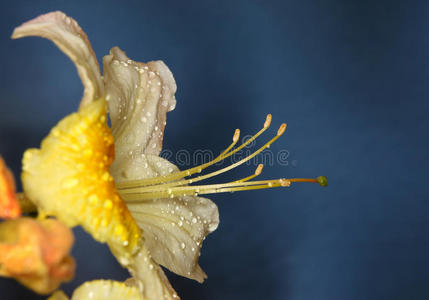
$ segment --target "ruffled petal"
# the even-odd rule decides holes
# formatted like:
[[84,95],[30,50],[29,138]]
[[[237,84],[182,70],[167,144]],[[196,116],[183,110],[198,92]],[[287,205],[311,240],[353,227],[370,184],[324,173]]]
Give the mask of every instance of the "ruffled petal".
[[[144,300],[144,298],[136,287],[128,286],[124,283],[110,280],[93,280],[95,281],[86,282],[77,288],[74,292],[71,300],[138,300]],[[56,291],[48,300],[68,300],[69,298],[61,291]]]
[[123,201],[118,194],[112,177],[109,173],[109,168],[113,158],[113,138],[110,130],[107,126],[105,104],[103,100],[98,100],[87,105],[80,111],[67,116],[56,125],[42,142],[40,149],[29,149],[24,154],[22,180],[25,194],[31,201],[37,205],[41,213],[56,216],[68,226],[81,225],[98,241],[107,243],[123,265],[127,265],[132,255],[136,253],[140,244],[140,230]]
[[166,122],[166,113],[174,109],[176,102],[174,95],[176,91],[176,84],[170,69],[161,61],[156,61],[145,63],[134,62],[127,57],[123,51],[115,46],[103,59],[105,90],[115,143],[116,159],[115,164],[119,164],[125,159],[129,159],[129,155],[151,154],[159,155],[162,147],[163,133]]
[[127,203],[128,207],[141,229],[145,238],[145,246],[149,249],[153,259],[157,262],[176,274],[202,282],[207,277],[198,264],[202,242],[208,234],[214,231],[217,227],[219,222],[219,218],[217,206],[207,198],[186,196],[184,197],[146,200],[138,203]]
[[80,106],[82,107],[95,100],[103,96],[103,84],[98,63],[90,43],[85,33],[80,27],[75,20],[65,15],[64,13],[58,11],[42,15],[23,24],[15,29],[12,35],[13,39],[29,36],[39,36],[49,39],[57,45],[74,63],[84,86],[84,94]]
[[[214,231],[219,223],[219,215],[217,205],[206,198],[188,196],[172,198],[143,200],[137,203],[125,201],[131,213],[142,230],[145,238],[145,246],[149,249],[154,260],[171,271],[178,274],[201,282],[207,277],[198,264],[202,242],[208,234]],[[118,174],[112,173],[117,182],[162,176],[179,170],[176,166],[164,159],[153,155],[141,155],[122,164],[120,169],[115,170]]]

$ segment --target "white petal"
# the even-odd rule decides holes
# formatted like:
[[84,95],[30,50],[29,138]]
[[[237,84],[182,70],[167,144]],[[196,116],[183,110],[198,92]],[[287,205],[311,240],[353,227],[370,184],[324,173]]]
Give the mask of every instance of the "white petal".
[[166,122],[166,113],[174,109],[176,102],[174,95],[176,91],[176,83],[170,70],[161,60],[147,63],[140,63],[130,60],[120,48],[115,47],[103,58],[105,89],[115,143],[116,159],[120,160],[129,153],[138,154],[151,154],[158,155],[162,147],[163,133]]
[[[198,264],[202,242],[207,235],[216,229],[219,223],[219,215],[217,205],[208,199],[192,196],[160,199],[143,200],[139,203],[133,202],[127,202],[125,195],[124,198],[128,208],[142,230],[146,246],[150,251],[154,260],[174,273],[202,282],[207,277]],[[179,171],[177,167],[163,158],[152,155],[139,155],[130,159],[125,159],[117,164],[115,169],[111,170],[116,182],[148,178],[165,175]]]
[[45,14],[38,17],[23,24],[15,29],[12,35],[13,39],[29,36],[39,36],[49,39],[57,45],[74,63],[84,86],[84,94],[80,106],[82,107],[103,95],[103,84],[98,63],[87,36],[74,19],[67,16],[63,13],[58,11]]
[[129,154],[118,157],[116,157],[114,162],[111,167],[111,173],[115,180],[115,182],[123,182],[129,180],[136,180],[140,179],[158,177],[156,176],[165,175],[179,171],[179,170],[175,165],[164,159],[160,157],[154,155],[136,154]]
[[209,199],[198,197],[185,196],[183,197],[147,200],[137,203],[127,203],[128,208],[142,230],[145,238],[145,246],[149,249],[154,260],[176,274],[202,282],[207,277],[198,264],[202,243],[206,236],[217,228],[219,222],[219,218],[217,206]]
[[142,247],[140,251],[137,255],[133,264],[129,270],[133,277],[132,279],[125,282],[129,285],[134,285],[140,289],[145,299],[152,300],[168,300],[179,299],[177,294],[171,286],[166,276],[160,266],[152,260],[150,253],[145,247]]
[[[125,300],[142,300],[144,299],[139,289],[135,287],[129,286],[122,282],[113,281],[109,280],[95,280],[90,282],[86,282],[77,288],[74,292],[71,300]],[[61,298],[53,298],[56,299],[63,299]],[[158,299],[156,298],[152,298],[153,300]]]

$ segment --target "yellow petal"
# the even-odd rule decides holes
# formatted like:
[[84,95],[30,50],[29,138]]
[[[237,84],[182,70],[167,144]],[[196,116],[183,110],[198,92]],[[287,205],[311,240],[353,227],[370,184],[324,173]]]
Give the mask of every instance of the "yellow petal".
[[73,292],[72,300],[134,300],[143,300],[142,296],[138,289],[134,287],[128,286],[124,283],[115,281],[107,280],[94,280],[96,281],[87,282],[82,285]]
[[15,29],[12,35],[13,39],[29,36],[39,36],[49,39],[53,42],[72,60],[76,67],[84,87],[84,94],[81,103],[82,107],[102,96],[104,87],[102,81],[98,63],[87,36],[74,19],[67,16],[63,13],[58,11],[45,14],[38,17],[23,24]]
[[69,300],[69,299],[66,294],[62,291],[57,291],[53,293],[47,300]]
[[[86,282],[76,289],[73,294],[71,300],[144,300],[144,299],[139,291],[136,287],[128,286],[124,283],[115,281],[107,280],[93,280],[95,281]],[[56,291],[48,300],[69,300],[69,298],[61,291]]]
[[113,147],[113,138],[106,121],[104,100],[98,100],[87,105],[80,111],[67,116],[54,127],[48,136],[42,142],[40,149],[29,149],[24,154],[22,180],[25,194],[31,201],[37,205],[42,213],[56,216],[68,226],[82,225],[96,240],[107,243],[123,265],[127,265],[132,256],[139,248],[140,231],[135,221],[116,190],[113,179],[109,172],[109,168],[114,158]]

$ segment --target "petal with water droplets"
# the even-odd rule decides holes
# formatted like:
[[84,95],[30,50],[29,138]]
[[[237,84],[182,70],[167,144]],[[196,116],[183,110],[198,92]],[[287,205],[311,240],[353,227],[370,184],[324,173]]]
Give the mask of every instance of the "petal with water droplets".
[[179,299],[177,294],[170,284],[166,276],[161,268],[151,257],[151,253],[145,247],[141,247],[140,251],[135,258],[133,263],[129,269],[133,277],[126,281],[127,285],[135,286],[139,288],[145,298],[151,300],[168,300]]
[[136,220],[139,226],[143,231],[145,239],[145,246],[149,249],[154,260],[176,274],[202,282],[207,277],[198,264],[202,243],[206,236],[217,228],[219,222],[219,218],[217,206],[207,198],[186,196],[184,197],[145,200],[138,203],[127,203],[129,210]]
[[55,43],[74,63],[84,86],[84,94],[81,103],[82,107],[103,95],[103,85],[98,63],[87,36],[74,19],[67,16],[63,13],[58,11],[42,15],[23,24],[15,29],[11,38],[20,38],[30,36],[38,36],[46,38]]
[[112,128],[112,132],[115,139],[115,148],[116,158],[119,162],[127,155],[151,154],[159,155],[162,147],[163,134],[166,122],[166,113],[174,109],[176,101],[174,95],[176,91],[176,84],[170,69],[161,61],[155,61],[144,63],[132,62],[119,47],[114,47],[103,59],[105,88]]
[[[219,215],[217,206],[207,198],[188,196],[173,198],[144,200],[137,202],[126,202],[128,208],[142,230],[145,241],[145,246],[149,249],[154,260],[171,271],[183,276],[202,282],[207,277],[198,264],[198,260],[203,239],[218,227]],[[166,175],[178,171],[177,167],[164,159],[153,155],[142,155],[123,163],[122,167],[114,177],[118,182]]]

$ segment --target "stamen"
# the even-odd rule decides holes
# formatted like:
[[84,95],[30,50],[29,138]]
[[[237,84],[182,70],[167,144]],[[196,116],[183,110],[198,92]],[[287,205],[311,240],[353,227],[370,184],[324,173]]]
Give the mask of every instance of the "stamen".
[[[116,183],[116,187],[120,190],[123,189],[141,187],[162,183],[184,178],[196,173],[200,173],[200,172],[208,167],[217,163],[234,154],[248,145],[252,142],[264,132],[268,129],[271,123],[272,115],[268,114],[264,123],[264,127],[260,130],[253,136],[234,150],[230,151],[234,146],[237,142],[239,138],[240,131],[236,130],[233,137],[233,143],[216,158],[209,162],[186,170],[179,172],[174,173],[167,175],[151,178],[139,180],[128,181],[120,183]],[[283,132],[276,138],[278,138],[284,131],[287,125],[283,124],[279,129],[278,135],[281,130],[284,126]]]
[[220,184],[200,185],[190,186],[190,184],[210,178],[228,171],[248,161],[260,153],[267,148],[279,138],[285,131],[287,127],[285,123],[281,124],[276,135],[261,147],[246,157],[235,163],[216,171],[203,175],[188,179],[181,179],[196,173],[200,173],[204,169],[236,153],[251,143],[270,126],[272,117],[268,114],[264,126],[264,127],[248,140],[233,150],[232,150],[238,141],[240,134],[240,130],[236,129],[233,138],[233,142],[221,154],[211,161],[196,167],[183,171],[163,176],[148,179],[124,182],[116,185],[120,193],[124,200],[135,202],[144,201],[148,199],[185,196],[190,195],[196,196],[201,194],[205,194],[251,190],[279,187],[289,187],[292,182],[314,182],[318,183],[322,186],[327,186],[327,179],[323,175],[315,179],[303,178],[281,179],[254,181],[250,181],[261,174],[263,168],[263,164],[259,164],[254,173],[251,175],[238,180]]
[[221,157],[226,154],[235,146],[239,139],[240,135],[240,129],[236,129],[234,134],[233,137],[233,143],[224,150],[219,156],[214,159]]
[[[149,199],[163,198],[193,195],[194,196],[205,194],[219,193],[240,191],[262,189],[278,187],[289,187],[292,182],[313,182],[320,183],[318,179],[293,178],[291,179],[278,179],[272,180],[250,181],[245,182],[241,181],[230,182],[221,184],[217,184],[194,186],[182,186],[159,190],[152,190],[151,192],[126,194],[122,195],[125,201],[136,202],[143,201]],[[326,178],[324,176],[320,176]]]
[[[210,178],[228,171],[248,161],[260,153],[267,148],[274,142],[284,133],[287,125],[283,123],[278,130],[277,135],[270,140],[260,148],[253,153],[237,162],[219,170],[212,172],[208,174],[185,180],[181,180],[174,182],[165,183],[165,184],[145,186],[141,187],[131,187],[127,189],[120,189],[121,194],[127,194],[147,192],[155,190],[164,189],[171,187],[185,185],[193,183]],[[234,152],[235,150],[231,152],[230,153]]]
[[262,171],[264,165],[263,164],[259,164],[253,175],[251,175],[245,178],[235,181],[236,183],[249,181],[250,180],[260,175]]

